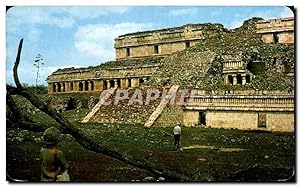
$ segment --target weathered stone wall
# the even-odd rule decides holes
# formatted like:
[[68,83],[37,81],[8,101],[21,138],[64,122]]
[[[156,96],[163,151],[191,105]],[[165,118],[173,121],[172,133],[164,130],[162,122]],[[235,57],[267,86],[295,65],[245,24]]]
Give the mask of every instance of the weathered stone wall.
[[160,116],[154,124],[158,126],[173,126],[178,123],[182,123],[183,115],[183,110],[181,106],[171,105],[167,105],[167,106],[163,111]]
[[228,128],[247,129],[257,129],[257,126],[258,116],[257,112],[253,112],[233,111],[210,111],[206,113],[206,124],[208,127],[219,128]]
[[199,124],[199,111],[185,110],[183,113],[182,125],[183,124],[185,126],[198,126]]
[[295,118],[295,113],[290,112],[282,113],[278,112],[275,112],[271,113],[267,113],[267,128],[273,131],[284,131],[293,132],[295,127],[295,121],[294,116]]
[[[206,126],[214,128],[234,128],[244,130],[259,130],[276,131],[280,131],[293,132],[295,123],[294,120],[294,112],[272,112],[264,111],[266,112],[248,111],[206,111]],[[183,112],[183,125],[188,126],[195,126],[199,125],[199,111],[190,111],[188,110]],[[259,127],[259,115],[263,114],[266,116],[265,127]]]
[[257,26],[257,33],[262,34],[262,40],[266,43],[280,43],[293,44],[294,42],[294,18],[292,17],[288,17],[290,18],[276,19],[258,21]]
[[294,43],[294,32],[283,32],[279,34],[279,43],[283,43],[292,44]]
[[[194,40],[192,41],[187,41],[167,43],[154,44],[150,45],[134,46],[130,47],[118,48],[116,50],[116,59],[133,58],[139,58],[151,56],[155,56],[166,55],[171,54],[178,51],[181,51],[187,48],[195,46],[196,44],[200,42],[200,40]],[[128,54],[127,50],[130,50],[129,55]]]
[[189,24],[181,27],[173,28],[151,31],[140,32],[123,35],[115,39],[116,59],[131,58],[137,58],[149,56],[161,55],[165,55],[180,51],[190,47],[194,46],[203,39],[221,31],[223,31],[223,26],[218,24],[213,25],[211,24]]

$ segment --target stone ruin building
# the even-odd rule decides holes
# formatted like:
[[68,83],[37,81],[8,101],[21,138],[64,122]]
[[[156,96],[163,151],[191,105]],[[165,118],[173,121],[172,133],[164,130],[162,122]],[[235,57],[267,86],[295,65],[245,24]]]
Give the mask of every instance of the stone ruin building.
[[[254,19],[244,23],[243,27],[232,30],[228,30],[220,24],[188,24],[180,27],[132,33],[119,36],[115,40],[115,48],[116,60],[107,62],[95,67],[81,68],[69,68],[57,70],[48,77],[48,94],[54,97],[59,95],[78,94],[99,94],[104,90],[115,88],[127,89],[131,92],[138,87],[145,91],[152,87],[171,89],[168,92],[176,92],[179,88],[197,89],[197,93],[193,98],[193,102],[180,106],[167,106],[167,100],[153,102],[146,106],[129,106],[123,101],[117,105],[103,106],[96,104],[89,114],[81,122],[106,123],[143,124],[147,126],[157,125],[162,126],[172,125],[179,122],[186,126],[196,126],[203,125],[207,127],[226,128],[234,128],[246,130],[285,131],[294,131],[294,57],[294,18],[283,18],[270,20]],[[267,47],[269,51],[282,48],[291,51],[292,56],[289,60],[285,59],[285,53],[279,57],[275,52],[273,56],[261,57]],[[248,42],[248,41],[257,43],[249,43],[231,53],[231,49],[223,51],[220,49],[236,45],[240,42]],[[228,42],[234,43],[223,47],[219,43],[213,46],[215,41]],[[272,86],[272,80],[277,80],[276,77],[282,77],[278,85]],[[207,82],[215,80],[217,86],[211,85]],[[261,75],[257,70],[265,72]],[[256,49],[260,45],[264,47]],[[246,47],[252,45],[251,49]],[[270,82],[263,82],[270,79]]]

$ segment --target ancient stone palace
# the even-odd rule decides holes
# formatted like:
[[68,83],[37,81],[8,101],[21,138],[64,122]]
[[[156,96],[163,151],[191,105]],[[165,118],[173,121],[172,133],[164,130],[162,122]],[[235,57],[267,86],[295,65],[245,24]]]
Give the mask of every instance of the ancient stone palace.
[[148,31],[143,31],[121,35],[116,38],[114,44],[116,59],[93,67],[60,69],[51,74],[48,78],[48,93],[54,96],[64,94],[99,94],[108,89],[112,90],[111,95],[105,95],[106,99],[112,100],[118,88],[129,91],[131,96],[135,94],[134,88],[139,88],[144,96],[150,88],[167,89],[169,94],[175,94],[174,98],[178,99],[178,90],[187,89],[190,95],[192,90],[197,90],[197,94],[186,96],[193,101],[180,106],[169,106],[168,102],[172,99],[167,97],[159,101],[154,101],[143,106],[129,105],[125,100],[115,105],[104,106],[99,102],[81,122],[86,123],[108,123],[131,124],[144,124],[147,128],[154,125],[167,126],[180,123],[186,126],[202,126],[220,128],[234,128],[246,130],[283,131],[294,131],[295,122],[294,101],[295,76],[294,71],[294,17],[278,19],[264,20],[260,18],[253,18],[245,21],[241,27],[232,30],[224,28],[222,24],[189,24],[179,27]]

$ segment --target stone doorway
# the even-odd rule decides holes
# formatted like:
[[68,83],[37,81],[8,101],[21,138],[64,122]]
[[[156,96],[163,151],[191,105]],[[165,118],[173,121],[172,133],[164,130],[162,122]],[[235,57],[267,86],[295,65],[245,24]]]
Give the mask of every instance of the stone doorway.
[[228,80],[231,85],[233,85],[233,76],[232,75],[228,75]]
[[204,111],[200,111],[199,114],[199,125],[206,126],[206,112]]
[[115,81],[113,80],[109,80],[110,84],[110,87],[107,89],[114,88],[115,84]]
[[267,128],[267,124],[266,113],[258,113],[258,128]]

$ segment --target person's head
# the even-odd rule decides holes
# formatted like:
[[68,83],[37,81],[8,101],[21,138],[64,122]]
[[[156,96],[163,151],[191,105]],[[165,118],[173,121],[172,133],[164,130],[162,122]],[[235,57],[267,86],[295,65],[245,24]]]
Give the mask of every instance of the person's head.
[[51,127],[47,129],[46,129],[43,134],[43,142],[44,146],[49,148],[54,147],[58,144],[59,139],[60,135],[60,131],[55,127]]

